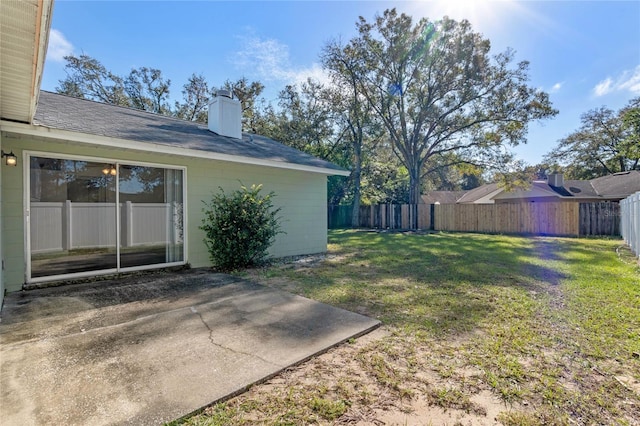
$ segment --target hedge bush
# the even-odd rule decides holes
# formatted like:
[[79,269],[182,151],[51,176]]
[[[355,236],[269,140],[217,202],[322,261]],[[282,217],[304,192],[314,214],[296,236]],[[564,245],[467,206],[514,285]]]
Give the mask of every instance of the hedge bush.
[[207,247],[212,264],[217,269],[225,271],[235,270],[262,263],[265,259],[269,248],[274,241],[277,234],[281,233],[278,214],[281,208],[274,209],[272,203],[273,191],[266,195],[260,194],[263,185],[253,185],[249,188],[244,186],[228,195],[221,187],[219,194],[213,194],[210,202],[202,201],[205,205],[203,211],[205,216],[200,227],[205,233],[204,241]]

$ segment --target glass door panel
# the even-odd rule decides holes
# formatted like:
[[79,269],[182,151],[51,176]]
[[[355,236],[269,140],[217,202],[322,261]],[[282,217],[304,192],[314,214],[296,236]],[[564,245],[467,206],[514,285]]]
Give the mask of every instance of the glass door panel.
[[127,268],[184,261],[183,232],[183,171],[156,167],[129,165],[120,165],[119,172],[120,230],[120,268]]
[[117,221],[116,214],[116,170],[114,165],[95,162],[59,159],[42,157],[30,157],[30,200],[29,209],[31,278],[34,278],[113,269],[117,269],[116,238]]

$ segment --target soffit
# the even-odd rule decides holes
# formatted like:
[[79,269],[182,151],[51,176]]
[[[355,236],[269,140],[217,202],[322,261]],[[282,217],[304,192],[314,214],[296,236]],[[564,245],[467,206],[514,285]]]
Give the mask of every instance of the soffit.
[[1,0],[0,5],[0,117],[3,119],[30,123],[34,116],[39,92],[47,46],[53,0]]

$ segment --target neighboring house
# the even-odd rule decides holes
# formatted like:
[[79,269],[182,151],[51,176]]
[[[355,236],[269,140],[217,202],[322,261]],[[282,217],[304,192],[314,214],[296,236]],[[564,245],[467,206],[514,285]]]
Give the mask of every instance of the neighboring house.
[[456,203],[458,199],[462,197],[468,191],[430,191],[424,194],[423,194],[421,198],[423,203],[428,204],[452,204]]
[[485,204],[523,202],[593,202],[608,201],[617,202],[640,190],[640,169],[612,174],[587,181],[581,180],[564,180],[563,175],[559,173],[550,175],[548,181],[534,181],[527,189],[516,189],[509,191],[496,183],[486,184],[468,191],[432,191],[422,195],[422,201],[426,204]]
[[265,192],[275,192],[274,204],[281,209],[283,234],[279,234],[269,254],[276,257],[327,251],[326,178],[331,175],[349,175],[346,170],[261,136],[241,133],[241,108],[239,102],[224,96],[217,96],[210,106],[208,126],[131,109],[39,91],[50,25],[52,2],[35,1],[29,2],[0,2],[1,14],[0,146],[4,154],[15,154],[16,166],[6,165],[4,156],[0,168],[0,244],[3,268],[0,277],[0,297],[7,291],[18,291],[26,284],[104,274],[190,264],[193,268],[210,265],[200,228],[204,204],[220,186],[230,192],[241,185],[262,184]]
[[640,171],[634,170],[605,176],[587,181],[577,180],[564,180],[562,174],[550,174],[548,181],[534,181],[529,188],[509,191],[494,183],[485,185],[469,191],[456,201],[461,204],[483,204],[525,202],[593,202],[608,201],[617,202],[640,190]]

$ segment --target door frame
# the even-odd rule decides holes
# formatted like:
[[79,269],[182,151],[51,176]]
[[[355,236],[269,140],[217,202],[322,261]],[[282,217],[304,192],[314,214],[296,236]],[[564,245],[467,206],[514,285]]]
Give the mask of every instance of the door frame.
[[[25,284],[33,284],[50,281],[56,281],[126,272],[130,272],[178,266],[187,264],[188,227],[187,176],[187,167],[167,164],[102,157],[86,156],[43,151],[25,150],[23,154],[23,183],[24,240]],[[116,252],[117,264],[116,268],[39,277],[31,278],[31,232],[30,221],[31,165],[30,158],[39,156],[64,160],[87,161],[102,163],[113,163],[118,170],[116,177]],[[128,165],[178,170],[182,171],[182,190],[183,256],[183,261],[120,268],[121,229],[121,210],[118,206],[120,194],[119,188],[119,165]]]

